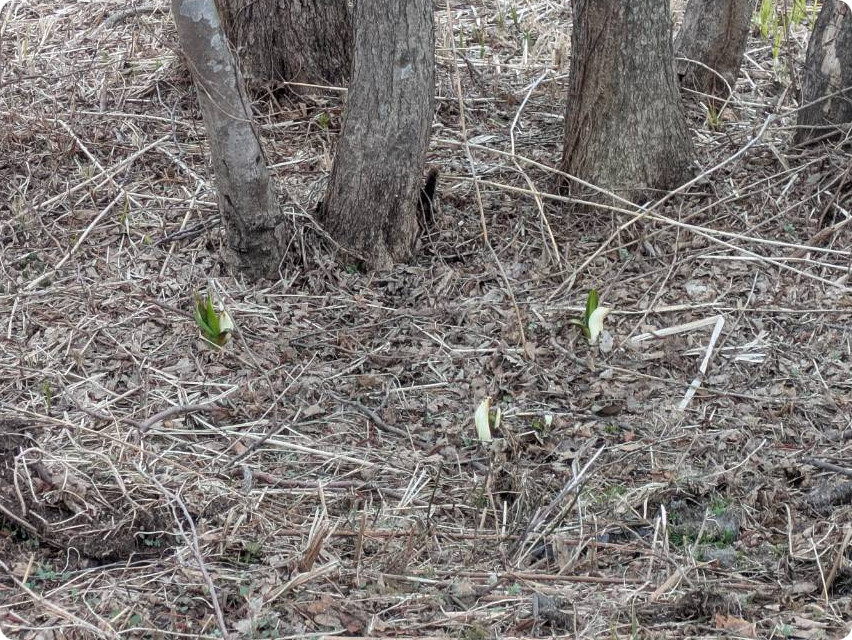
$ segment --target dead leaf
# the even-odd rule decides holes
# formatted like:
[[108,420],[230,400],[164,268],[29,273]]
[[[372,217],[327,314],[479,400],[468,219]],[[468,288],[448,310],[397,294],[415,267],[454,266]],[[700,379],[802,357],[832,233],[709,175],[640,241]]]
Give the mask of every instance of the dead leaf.
[[322,408],[317,404],[313,404],[308,407],[304,410],[302,414],[303,418],[310,418],[320,414],[323,412]]
[[790,589],[790,593],[796,595],[806,594],[815,592],[818,588],[816,584],[812,582],[808,581],[802,581],[793,584]]
[[751,638],[757,638],[756,625],[738,617],[734,616],[717,613],[715,616],[715,624],[717,629],[721,629],[731,631],[737,634]]
[[631,452],[640,450],[645,448],[646,446],[643,442],[629,442],[616,446],[617,450],[624,452]]
[[313,621],[317,624],[321,626],[332,628],[338,628],[342,626],[340,620],[337,616],[327,613],[321,613],[313,616]]
[[624,403],[620,401],[615,401],[604,405],[594,406],[592,408],[592,412],[600,416],[612,416],[620,414],[624,407]]
[[790,624],[800,630],[826,629],[828,625],[822,622],[812,620],[798,616],[793,615]]

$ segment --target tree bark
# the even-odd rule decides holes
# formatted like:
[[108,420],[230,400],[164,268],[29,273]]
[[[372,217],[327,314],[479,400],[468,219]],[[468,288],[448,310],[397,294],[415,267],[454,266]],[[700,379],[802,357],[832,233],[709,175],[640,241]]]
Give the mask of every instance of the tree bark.
[[809,42],[802,77],[802,102],[804,106],[798,113],[798,129],[795,137],[798,144],[817,137],[829,138],[848,133],[849,129],[837,126],[852,123],[852,10],[842,2],[835,0],[825,0],[822,6]]
[[276,80],[337,86],[348,78],[351,64],[351,21],[347,0],[217,0],[227,35],[237,50],[244,72],[251,77],[263,80]]
[[[668,190],[684,182],[691,176],[694,153],[674,72],[668,0],[575,0],[572,54],[561,169],[631,201],[647,199],[653,189]],[[571,193],[581,192],[567,180],[563,185]]]
[[434,41],[432,0],[402,0],[395,2],[380,0],[358,0],[355,11],[355,38],[353,68],[341,134],[320,219],[333,238],[372,268],[384,269],[411,256],[418,231],[416,212],[419,200],[422,172],[434,111]]
[[251,279],[276,275],[282,253],[275,236],[279,210],[277,196],[270,180],[263,151],[255,129],[243,82],[223,33],[214,0],[172,0],[172,10],[181,47],[193,76],[211,148],[212,163],[217,185],[219,210],[225,234],[224,259]]
[[752,16],[755,6],[754,0],[688,0],[682,26],[675,40],[676,62],[676,71],[683,87],[718,97],[727,98],[737,79],[745,50]]

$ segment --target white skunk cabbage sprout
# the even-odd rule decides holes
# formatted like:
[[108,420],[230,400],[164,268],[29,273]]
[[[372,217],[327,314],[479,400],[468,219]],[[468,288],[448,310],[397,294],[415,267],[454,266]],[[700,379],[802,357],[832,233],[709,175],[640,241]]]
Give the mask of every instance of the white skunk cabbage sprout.
[[611,310],[606,307],[597,307],[591,314],[588,319],[588,338],[591,345],[597,344],[598,339],[603,329],[604,320]]
[[[490,424],[491,397],[485,397],[475,411],[474,418],[478,440],[483,443],[490,443],[493,439]],[[499,422],[499,409],[494,423]]]
[[606,307],[599,307],[599,295],[595,289],[591,289],[588,294],[584,316],[579,319],[575,318],[570,320],[571,323],[579,326],[591,345],[597,344],[598,339],[603,329],[604,318],[610,313],[611,309]]

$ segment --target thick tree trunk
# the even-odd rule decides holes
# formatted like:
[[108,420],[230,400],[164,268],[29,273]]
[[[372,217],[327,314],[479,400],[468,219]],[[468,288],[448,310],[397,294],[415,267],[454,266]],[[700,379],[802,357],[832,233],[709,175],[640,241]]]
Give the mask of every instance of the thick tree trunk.
[[802,78],[802,103],[805,107],[798,112],[798,126],[796,141],[800,143],[816,137],[833,137],[832,134],[848,134],[848,127],[841,129],[837,125],[848,125],[852,120],[852,10],[844,3],[837,0],[825,0],[822,6],[809,42]]
[[[693,149],[674,72],[668,0],[575,0],[572,54],[566,117],[562,170],[635,202],[652,196],[648,190],[668,190],[686,181],[692,174]],[[579,190],[567,181],[564,186],[575,194]]]
[[685,11],[683,23],[675,41],[676,61],[676,71],[684,87],[719,97],[727,98],[737,79],[745,50],[752,16],[755,4],[755,0],[689,0]]
[[349,75],[351,59],[351,21],[347,0],[217,0],[227,35],[237,50],[244,72],[253,78],[340,86]]
[[357,0],[355,12],[355,42],[352,73],[343,124],[321,217],[329,233],[345,248],[374,268],[384,269],[411,256],[418,229],[416,216],[424,162],[433,117],[435,65],[432,0]]
[[225,260],[251,278],[276,275],[282,253],[274,233],[279,211],[276,193],[270,181],[262,148],[254,126],[242,79],[223,33],[214,0],[172,0],[172,10],[182,51],[186,57],[196,85],[197,93],[210,143],[213,168],[216,178],[220,214],[226,238]]

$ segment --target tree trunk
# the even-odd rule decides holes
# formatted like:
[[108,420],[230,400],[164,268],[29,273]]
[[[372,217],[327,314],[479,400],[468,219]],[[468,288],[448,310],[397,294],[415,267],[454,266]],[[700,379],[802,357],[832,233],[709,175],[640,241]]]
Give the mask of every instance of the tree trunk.
[[432,0],[358,0],[355,11],[355,41],[352,73],[342,130],[321,215],[323,223],[334,239],[372,268],[388,269],[393,262],[406,260],[411,256],[418,231],[416,212],[419,200],[422,171],[433,117],[435,68]]
[[270,181],[264,155],[252,118],[242,79],[223,33],[214,0],[172,0],[172,12],[176,25],[181,48],[192,72],[211,148],[212,163],[217,185],[219,209],[226,239],[225,260],[251,278],[276,275],[282,254],[274,233],[279,211],[276,193]]
[[347,0],[217,0],[227,35],[237,50],[243,69],[247,75],[263,80],[278,80],[335,86],[342,84],[349,75],[351,60],[351,22]]
[[836,127],[852,123],[852,10],[843,3],[836,0],[825,0],[822,6],[809,42],[802,78],[802,103],[804,107],[798,113],[798,126],[795,142],[800,143],[818,137],[833,137],[842,133],[848,134],[849,129]]
[[737,79],[745,50],[752,16],[755,6],[754,0],[689,0],[685,11],[683,23],[675,41],[676,61],[676,71],[682,86],[700,92],[727,99]]
[[[689,179],[694,152],[674,72],[668,0],[575,0],[572,54],[561,169],[631,201],[647,199],[653,189],[669,190]],[[579,190],[566,180],[565,187],[575,194]]]

